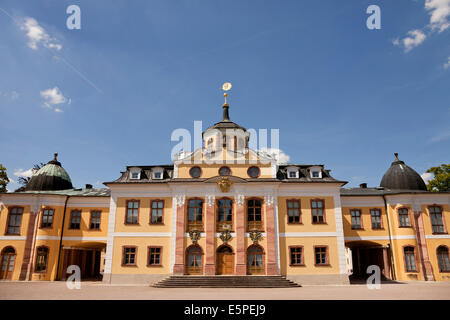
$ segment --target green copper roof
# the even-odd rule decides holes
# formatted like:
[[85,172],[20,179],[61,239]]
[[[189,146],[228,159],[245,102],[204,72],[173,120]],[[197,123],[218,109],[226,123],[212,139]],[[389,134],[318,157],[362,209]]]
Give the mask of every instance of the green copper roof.
[[48,163],[36,172],[33,176],[33,177],[41,175],[44,175],[58,177],[69,182],[71,182],[71,180],[68,174],[65,169],[58,165]]

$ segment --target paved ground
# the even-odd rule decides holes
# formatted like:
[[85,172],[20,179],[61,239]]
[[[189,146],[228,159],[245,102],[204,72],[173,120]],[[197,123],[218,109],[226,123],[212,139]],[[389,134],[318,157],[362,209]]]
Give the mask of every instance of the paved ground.
[[282,299],[291,300],[328,299],[362,299],[366,300],[377,299],[407,299],[430,300],[450,300],[450,282],[411,282],[399,284],[382,284],[379,290],[370,290],[364,285],[320,286],[305,286],[298,288],[274,289],[254,289],[242,288],[232,289],[202,288],[188,289],[154,288],[147,286],[106,285],[98,282],[82,282],[81,289],[68,289],[65,282],[0,282],[0,300],[17,299],[47,299],[51,300],[70,299],[81,300],[104,299],[173,300],[184,299],[189,300],[193,299],[208,300],[241,300],[245,299],[260,300]]

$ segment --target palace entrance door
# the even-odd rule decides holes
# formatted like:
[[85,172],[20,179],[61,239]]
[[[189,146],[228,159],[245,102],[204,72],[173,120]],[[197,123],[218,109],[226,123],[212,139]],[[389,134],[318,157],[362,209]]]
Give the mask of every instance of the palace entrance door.
[[223,246],[218,249],[217,254],[217,274],[222,275],[233,274],[234,264],[234,256],[230,247],[226,246]]

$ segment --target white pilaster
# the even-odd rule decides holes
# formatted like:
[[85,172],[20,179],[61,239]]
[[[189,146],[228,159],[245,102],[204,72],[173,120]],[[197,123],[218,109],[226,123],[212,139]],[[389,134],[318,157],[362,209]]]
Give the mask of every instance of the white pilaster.
[[333,195],[334,201],[335,219],[337,238],[337,242],[339,261],[340,274],[347,274],[347,268],[346,255],[344,238],[343,223],[342,211],[340,198],[340,194],[338,193]]
[[116,195],[111,194],[110,201],[109,215],[108,228],[107,243],[106,247],[105,260],[104,275],[108,275],[107,280],[111,281],[110,274],[111,276],[114,244],[114,237],[116,217],[117,203],[116,204],[117,199]]

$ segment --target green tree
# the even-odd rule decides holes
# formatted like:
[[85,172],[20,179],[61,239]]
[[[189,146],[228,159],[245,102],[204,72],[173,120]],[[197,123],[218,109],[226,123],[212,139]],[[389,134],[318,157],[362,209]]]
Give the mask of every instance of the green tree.
[[8,184],[9,180],[9,179],[6,172],[6,168],[1,164],[0,165],[0,192],[7,192],[6,185]]
[[450,191],[450,164],[443,164],[439,167],[432,167],[425,172],[429,173],[433,173],[434,175],[434,179],[428,181],[427,185],[427,189],[430,191],[436,192],[441,191]]

